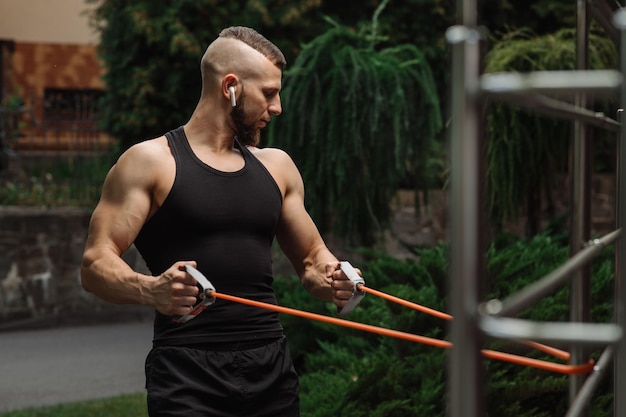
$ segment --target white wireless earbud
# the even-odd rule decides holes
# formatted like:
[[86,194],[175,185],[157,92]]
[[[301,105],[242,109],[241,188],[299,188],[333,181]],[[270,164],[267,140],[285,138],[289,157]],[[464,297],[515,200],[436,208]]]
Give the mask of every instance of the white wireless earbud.
[[236,103],[235,90],[234,86],[229,86],[228,89],[230,93],[230,98],[232,106],[232,107],[236,107]]

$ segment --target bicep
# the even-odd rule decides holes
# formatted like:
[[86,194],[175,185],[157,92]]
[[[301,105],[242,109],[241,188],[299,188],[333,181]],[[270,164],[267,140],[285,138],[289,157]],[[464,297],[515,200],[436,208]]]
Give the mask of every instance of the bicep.
[[104,182],[101,198],[92,215],[89,227],[88,248],[108,248],[119,254],[123,253],[132,243],[139,232],[149,213],[151,205],[150,188],[150,182],[145,172],[138,172],[137,167],[127,161],[123,161],[112,168]]

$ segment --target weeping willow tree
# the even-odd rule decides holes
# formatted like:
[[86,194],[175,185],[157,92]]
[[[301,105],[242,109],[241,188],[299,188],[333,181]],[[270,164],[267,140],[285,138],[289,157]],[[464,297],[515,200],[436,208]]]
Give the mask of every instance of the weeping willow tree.
[[[487,169],[486,173],[487,207],[489,218],[496,227],[501,227],[503,221],[517,219],[524,211],[528,219],[527,233],[532,236],[538,232],[542,194],[547,200],[548,211],[552,208],[550,185],[556,174],[568,172],[569,150],[572,134],[572,123],[561,119],[553,119],[509,105],[498,105],[491,103],[486,108],[486,130],[487,138],[486,161]],[[528,32],[518,31],[504,36],[487,55],[485,61],[485,72],[520,72],[576,69],[576,30],[562,30],[553,34],[534,38]],[[589,69],[601,69],[616,68],[617,55],[613,43],[604,37],[590,32],[588,53]],[[596,111],[610,112],[610,102],[594,103]],[[597,144],[604,143],[598,139]]]
[[331,231],[337,236],[359,241],[363,245],[372,244],[389,223],[392,213],[390,204],[402,181],[427,188],[437,174],[429,165],[437,161],[440,143],[438,136],[442,126],[436,87],[430,68],[419,49],[412,44],[378,48],[376,18],[388,1],[384,1],[375,13],[371,30],[361,32],[337,25],[304,46],[292,67],[285,73],[282,93],[283,113],[270,128],[268,144],[286,149],[300,168],[307,190],[307,208],[322,231]]

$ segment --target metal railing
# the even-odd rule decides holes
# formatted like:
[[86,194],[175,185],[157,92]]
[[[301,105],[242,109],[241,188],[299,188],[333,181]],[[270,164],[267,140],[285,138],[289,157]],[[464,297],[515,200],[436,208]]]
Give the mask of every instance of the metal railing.
[[[452,48],[451,199],[451,310],[454,317],[451,328],[452,347],[449,359],[449,416],[454,417],[476,417],[485,415],[484,394],[484,372],[480,352],[484,339],[491,338],[555,341],[568,345],[571,350],[571,360],[575,363],[583,362],[589,346],[605,347],[592,372],[586,376],[570,376],[570,407],[566,417],[585,416],[594,391],[614,360],[614,416],[626,417],[626,397],[620,394],[626,386],[626,346],[624,339],[626,289],[623,266],[626,259],[626,246],[619,240],[626,220],[626,205],[619,203],[620,196],[626,196],[626,146],[620,146],[620,139],[626,136],[626,128],[620,121],[586,109],[587,94],[620,93],[621,108],[626,102],[626,89],[622,74],[626,67],[626,11],[616,11],[604,0],[577,0],[577,70],[520,74],[480,74],[480,46],[483,37],[478,27],[477,1],[473,0],[456,0],[460,19],[459,24],[448,29],[446,36]],[[574,121],[572,224],[570,238],[570,259],[546,277],[504,300],[481,301],[481,279],[484,275],[482,191],[481,174],[483,166],[480,151],[483,147],[483,139],[480,134],[482,105],[487,98],[517,105],[532,111]],[[589,182],[590,175],[588,130],[590,126],[616,132],[618,141],[617,186],[617,229],[599,239],[589,240],[590,209]],[[605,246],[615,243],[615,323],[592,323],[588,320],[591,307],[589,300],[589,264]],[[597,20],[611,38],[621,44],[621,71],[587,70],[588,14]],[[505,316],[514,316],[559,288],[570,283],[570,323],[539,323]],[[549,97],[556,93],[574,98],[574,104]]]
[[0,204],[73,205],[92,206],[98,199],[102,182],[116,155],[115,142],[99,129],[96,104],[97,96],[91,92],[72,91],[62,92],[54,90],[44,98],[36,99],[31,97],[29,104],[18,108],[0,108],[0,156],[3,162],[0,166]]

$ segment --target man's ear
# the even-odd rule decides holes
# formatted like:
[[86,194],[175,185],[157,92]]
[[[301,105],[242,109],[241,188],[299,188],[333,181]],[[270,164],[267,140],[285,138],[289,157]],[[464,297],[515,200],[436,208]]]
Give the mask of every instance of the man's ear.
[[228,74],[223,77],[222,83],[223,93],[228,95],[231,102],[232,107],[236,107],[237,103],[236,102],[236,93],[238,86],[238,78],[233,74]]

